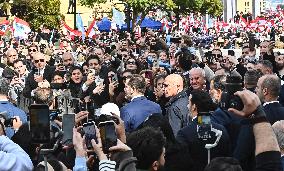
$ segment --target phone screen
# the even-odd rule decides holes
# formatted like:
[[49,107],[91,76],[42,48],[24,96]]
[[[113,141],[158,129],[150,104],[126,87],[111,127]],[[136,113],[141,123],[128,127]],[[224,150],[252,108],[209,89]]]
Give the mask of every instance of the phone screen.
[[92,145],[91,141],[92,139],[96,140],[96,136],[95,123],[93,122],[87,122],[89,123],[84,123],[83,125],[83,129],[85,133],[85,137],[86,145],[88,149],[92,149],[93,148]]
[[112,121],[105,121],[107,122],[103,122],[99,123],[99,127],[101,140],[102,141],[103,149],[104,153],[108,153],[109,148],[113,146],[117,145],[117,137],[115,129],[114,122]]
[[29,113],[30,115],[30,130],[32,138],[32,141],[35,143],[49,143],[50,139],[50,117],[48,105],[32,105],[31,104]]
[[75,114],[67,114],[63,115],[62,123],[63,133],[63,137],[62,141],[64,145],[72,145],[73,143],[73,129],[75,125]]
[[112,82],[114,82],[118,81],[118,78],[116,74],[115,73],[112,77]]
[[145,74],[145,78],[152,79],[152,72],[150,71],[146,71]]

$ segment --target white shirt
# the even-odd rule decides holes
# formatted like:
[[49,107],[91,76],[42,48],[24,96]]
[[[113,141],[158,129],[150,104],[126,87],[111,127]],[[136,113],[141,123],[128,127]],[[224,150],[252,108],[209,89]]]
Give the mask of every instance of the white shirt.
[[138,98],[143,96],[145,95],[139,95],[132,97],[131,101],[132,101],[136,98]]
[[265,102],[263,105],[263,107],[266,105],[274,103],[279,103],[279,101],[272,101],[268,102]]

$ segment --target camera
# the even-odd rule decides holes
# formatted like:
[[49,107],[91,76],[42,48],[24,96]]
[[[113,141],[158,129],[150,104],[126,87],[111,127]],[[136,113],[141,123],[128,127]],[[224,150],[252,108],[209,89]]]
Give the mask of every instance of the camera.
[[228,110],[229,108],[233,108],[238,110],[242,110],[244,106],[243,102],[242,101],[239,96],[234,95],[235,92],[244,90],[243,89],[242,84],[242,78],[238,76],[234,76],[231,75],[227,76],[225,86],[225,92],[222,93],[221,98],[220,107],[224,110]]
[[13,127],[13,120],[17,118],[14,117],[8,118],[7,114],[4,110],[4,112],[1,112],[0,115],[0,122],[2,122],[3,123],[5,127]]

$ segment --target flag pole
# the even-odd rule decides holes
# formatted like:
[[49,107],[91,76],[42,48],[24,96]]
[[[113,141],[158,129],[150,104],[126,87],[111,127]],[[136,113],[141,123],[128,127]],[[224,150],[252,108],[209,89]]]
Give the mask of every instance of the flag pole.
[[74,30],[77,30],[76,23],[76,12],[77,14],[76,9],[76,0],[73,1],[74,5],[73,3],[74,7],[73,5],[74,9]]

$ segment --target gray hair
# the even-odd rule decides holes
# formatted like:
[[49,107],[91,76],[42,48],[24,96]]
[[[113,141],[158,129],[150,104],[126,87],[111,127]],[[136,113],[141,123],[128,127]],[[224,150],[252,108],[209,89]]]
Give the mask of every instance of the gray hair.
[[8,96],[9,90],[9,85],[10,83],[8,79],[4,78],[0,78],[0,93],[1,95],[5,95]]
[[202,75],[205,79],[205,70],[199,67],[194,67],[196,68],[192,68],[189,72],[191,76],[191,73],[195,71],[200,73],[200,75]]
[[275,122],[272,126],[274,132],[276,136],[279,146],[281,150],[284,150],[284,120],[280,120],[280,121]]
[[266,88],[269,90],[271,96],[275,97],[279,96],[281,87],[281,81],[278,76],[274,75],[266,75],[262,77],[265,77],[263,81],[261,87],[263,88],[261,89]]

